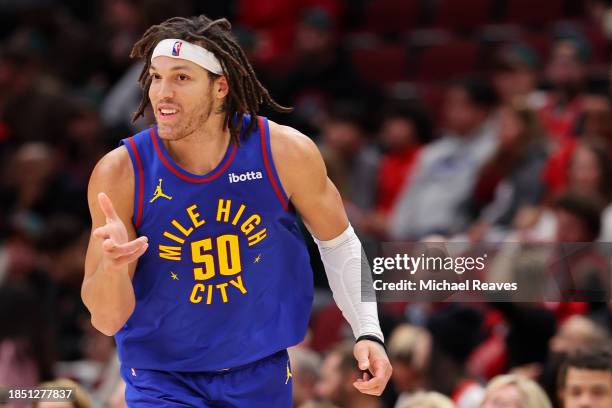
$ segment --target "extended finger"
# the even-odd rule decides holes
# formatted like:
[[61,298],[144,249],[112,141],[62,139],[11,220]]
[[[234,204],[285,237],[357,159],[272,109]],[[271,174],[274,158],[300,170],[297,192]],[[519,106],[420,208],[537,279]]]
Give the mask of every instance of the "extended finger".
[[119,218],[110,199],[103,191],[98,194],[98,201],[101,209],[105,216],[106,216],[107,222],[112,221],[120,219]]
[[131,254],[118,257],[112,262],[116,265],[123,265],[131,263],[135,261],[141,256],[145,253],[148,248],[148,242]]
[[148,242],[148,238],[143,236],[129,242],[123,244],[117,245],[116,244],[111,247],[109,247],[108,251],[111,251],[116,257],[131,254],[140,248],[140,247]]
[[118,244],[111,238],[104,240],[102,244],[103,249],[108,257],[115,259],[125,255],[129,255],[140,249],[143,245],[147,244],[148,240],[146,237],[141,237],[139,238],[124,244]]

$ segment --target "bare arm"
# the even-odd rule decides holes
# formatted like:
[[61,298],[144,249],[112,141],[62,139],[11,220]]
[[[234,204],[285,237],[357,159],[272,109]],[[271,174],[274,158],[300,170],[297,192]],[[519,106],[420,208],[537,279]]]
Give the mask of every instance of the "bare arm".
[[291,128],[270,122],[271,142],[271,147],[274,159],[282,185],[291,201],[299,212],[310,232],[319,240],[329,240],[338,236],[348,227],[349,223],[340,194],[335,186],[328,177],[324,163],[318,148],[310,138]]
[[85,272],[81,292],[82,300],[91,313],[92,326],[107,335],[114,335],[125,323],[134,310],[135,299],[131,280],[135,271],[137,259],[147,250],[147,237],[136,238],[136,233],[131,221],[133,209],[134,175],[127,149],[122,146],[110,152],[99,161],[92,173],[88,188],[88,201],[92,222],[92,229],[85,262]]
[[[291,201],[299,212],[309,230],[317,240],[322,259],[334,298],[345,318],[350,324],[356,337],[366,334],[373,334],[382,341],[383,337],[378,321],[376,302],[361,302],[361,278],[362,252],[361,244],[351,228],[339,192],[327,176],[325,166],[317,147],[309,138],[290,128],[270,123],[272,154],[284,189]],[[391,375],[392,369],[384,348],[373,340],[361,340],[354,345],[354,355],[361,370],[369,370],[373,377],[366,374],[353,385],[364,394],[381,395]]]

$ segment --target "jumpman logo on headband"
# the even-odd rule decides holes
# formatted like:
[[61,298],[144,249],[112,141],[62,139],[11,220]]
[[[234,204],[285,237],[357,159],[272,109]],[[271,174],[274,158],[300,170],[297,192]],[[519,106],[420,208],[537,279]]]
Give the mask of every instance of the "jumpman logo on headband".
[[159,182],[155,189],[153,198],[150,201],[150,203],[153,203],[156,199],[161,197],[165,198],[169,200],[172,200],[172,197],[167,195],[163,193],[161,185],[162,185],[162,180],[160,177]]

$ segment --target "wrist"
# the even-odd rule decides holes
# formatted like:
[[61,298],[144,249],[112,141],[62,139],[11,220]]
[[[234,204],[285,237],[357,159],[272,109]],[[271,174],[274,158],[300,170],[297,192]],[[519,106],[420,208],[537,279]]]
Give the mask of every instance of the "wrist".
[[385,352],[387,351],[386,345],[382,339],[372,334],[365,334],[360,336],[356,339],[355,343],[359,342],[363,340],[367,340],[375,342],[379,344],[384,348]]

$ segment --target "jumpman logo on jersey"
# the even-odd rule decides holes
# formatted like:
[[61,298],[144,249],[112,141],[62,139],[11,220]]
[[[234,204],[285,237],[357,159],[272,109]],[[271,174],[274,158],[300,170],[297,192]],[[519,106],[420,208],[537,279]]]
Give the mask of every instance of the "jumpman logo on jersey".
[[289,360],[287,361],[286,372],[286,379],[285,384],[288,384],[289,379],[292,378],[292,374],[290,370],[289,364]]
[[165,198],[169,200],[172,200],[172,197],[167,195],[163,193],[161,185],[162,184],[162,180],[160,177],[159,182],[155,189],[153,198],[150,201],[150,203],[153,203],[156,199],[161,197]]

